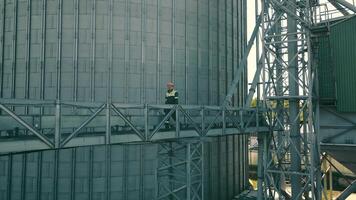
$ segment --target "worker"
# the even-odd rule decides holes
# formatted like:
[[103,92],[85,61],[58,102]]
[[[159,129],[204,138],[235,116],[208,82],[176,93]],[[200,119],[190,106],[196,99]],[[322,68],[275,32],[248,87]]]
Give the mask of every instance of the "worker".
[[[167,90],[165,98],[166,99],[165,104],[178,104],[178,93],[175,89],[174,90],[175,86],[173,82],[168,82],[167,85]],[[165,125],[166,129],[167,129],[171,128],[170,121],[171,117],[175,122],[176,118],[176,112],[173,112],[170,118],[169,118],[165,121]],[[164,109],[165,115],[167,115],[170,111],[172,109]]]

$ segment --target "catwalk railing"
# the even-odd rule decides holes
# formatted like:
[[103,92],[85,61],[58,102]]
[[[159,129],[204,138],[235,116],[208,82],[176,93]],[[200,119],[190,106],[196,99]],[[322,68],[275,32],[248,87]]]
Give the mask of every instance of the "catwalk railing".
[[0,99],[0,152],[27,151],[31,150],[61,148],[99,144],[146,142],[185,138],[200,138],[233,134],[242,134],[260,132],[265,132],[269,130],[268,124],[266,120],[267,110],[252,108],[236,108],[225,106],[221,107],[217,106],[173,105],[151,105],[145,104],[141,105],[112,103],[92,103],[44,101]]

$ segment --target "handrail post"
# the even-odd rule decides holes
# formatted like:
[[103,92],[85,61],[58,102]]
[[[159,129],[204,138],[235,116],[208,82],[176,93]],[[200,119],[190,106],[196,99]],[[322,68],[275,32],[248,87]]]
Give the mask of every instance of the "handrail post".
[[111,103],[108,101],[106,104],[106,129],[105,144],[110,144],[111,142]]
[[179,111],[178,107],[180,106],[175,106],[175,108],[174,108],[176,112],[175,111],[176,118],[176,122],[175,120],[176,124],[176,138],[179,138],[180,136],[180,122],[179,115]]
[[204,106],[202,106],[201,109],[200,113],[201,117],[201,131],[204,136],[205,134],[205,122],[204,124],[205,120],[205,112],[204,114],[205,110]]
[[61,104],[59,99],[56,100],[55,117],[55,129],[54,140],[55,148],[59,148],[60,147],[61,139]]
[[224,106],[222,109],[222,124],[223,122],[222,127],[222,135],[225,135],[226,131],[226,109]]
[[145,128],[145,133],[144,131],[145,136],[144,137],[145,141],[148,141],[149,133],[149,121],[148,117],[149,117],[148,115],[149,111],[148,104],[145,104],[144,107],[144,112]]

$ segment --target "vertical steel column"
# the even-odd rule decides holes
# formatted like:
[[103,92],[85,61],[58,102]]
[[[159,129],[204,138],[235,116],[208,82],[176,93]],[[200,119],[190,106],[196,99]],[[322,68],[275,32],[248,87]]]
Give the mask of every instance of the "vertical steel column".
[[[287,14],[287,18],[288,48],[288,69],[289,91],[289,96],[299,96],[299,87],[298,82],[295,81],[299,79],[298,65],[297,32],[297,23],[295,18],[289,14]],[[291,155],[291,170],[294,172],[301,172],[301,162],[300,151],[301,147],[299,111],[299,103],[298,99],[291,98],[289,101],[289,107],[290,129],[290,134],[292,145],[293,146],[290,151]],[[292,195],[296,196],[300,193],[301,189],[301,178],[299,175],[295,174],[291,175],[291,179]],[[291,6],[289,9],[293,14],[297,14],[296,7]],[[294,6],[296,4],[296,0],[291,0]]]
[[55,148],[59,148],[60,147],[61,137],[61,91],[61,78],[62,53],[62,24],[63,0],[58,0],[58,13],[57,28],[58,38],[57,42],[58,46],[57,53],[57,63],[56,70],[57,76],[56,95],[56,99],[55,118],[55,138],[54,140],[55,144]]
[[[276,74],[277,78],[276,83],[276,95],[279,96],[283,96],[285,91],[284,90],[284,79],[283,68],[282,64],[278,61],[283,59],[283,53],[282,44],[278,43],[276,45],[275,43],[276,53],[276,57],[277,61],[274,61],[273,65],[274,64],[276,68]],[[281,126],[278,126],[278,128],[283,129],[285,125],[284,106],[284,101],[285,100],[281,99],[277,101],[277,106],[276,104],[277,114],[277,123]],[[273,30],[276,37],[277,42],[282,40],[281,33],[282,35],[282,23],[280,19],[275,20],[275,24],[276,22],[275,29]],[[276,183],[276,187],[278,187],[282,190],[286,189],[281,187],[285,186],[284,185],[284,175],[282,174],[277,174],[275,175]],[[282,148],[283,145],[284,147],[284,140],[283,135],[285,134],[284,131],[278,131],[277,134],[277,142],[278,146]],[[277,152],[277,159],[281,160],[283,156],[281,152]],[[281,11],[276,11],[276,15],[280,16],[283,14]],[[280,163],[281,167],[282,167],[283,163]],[[279,2],[282,0],[278,0]],[[296,118],[291,118],[294,119]]]
[[263,154],[264,156],[263,149],[263,137],[260,133],[258,136],[258,160],[257,164],[258,166],[257,171],[258,187],[257,185],[258,190],[257,199],[259,200],[263,200],[264,198],[263,190],[264,172],[263,164],[261,163],[265,163],[263,161]]
[[190,143],[187,143],[186,146],[186,186],[186,198],[187,200],[191,199],[191,181],[191,159],[192,161],[191,154],[191,148]]
[[[6,15],[6,6],[7,0],[3,0],[2,17],[2,27],[0,40],[1,44],[1,48],[0,73],[0,98],[3,98],[4,82],[4,68],[5,44],[5,35],[6,21],[5,23]],[[3,111],[0,111],[0,115],[1,113]]]

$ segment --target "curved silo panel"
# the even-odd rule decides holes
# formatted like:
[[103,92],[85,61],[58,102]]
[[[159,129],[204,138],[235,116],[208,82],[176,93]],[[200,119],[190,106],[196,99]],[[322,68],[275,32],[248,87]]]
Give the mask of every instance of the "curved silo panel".
[[175,82],[183,104],[220,105],[241,55],[241,43],[246,38],[240,38],[241,16],[238,4],[230,0],[224,1],[210,0],[64,0],[7,0],[0,3],[2,11],[0,18],[1,50],[1,98],[53,100],[59,97],[60,100],[105,102],[111,95],[113,102],[126,103],[148,103],[163,104],[166,82],[171,80]]
[[[117,115],[109,116],[112,109],[105,113],[104,102],[135,104],[163,104],[167,81],[175,82],[180,95],[180,104],[221,105],[246,43],[244,23],[245,1],[222,0],[2,0],[0,4],[0,98],[10,99],[61,100],[60,109],[54,108],[55,104],[48,106],[15,106],[15,111],[28,123],[53,140],[58,135],[62,135],[62,143],[71,133],[84,134],[80,139],[93,135],[101,136],[110,131],[112,135],[118,136],[123,132],[132,134],[132,129]],[[134,145],[115,145],[80,147],[65,149],[30,152],[0,156],[0,182],[5,184],[0,189],[0,199],[13,195],[15,199],[21,199],[21,195],[30,199],[105,199],[109,197],[123,199],[154,199],[157,185],[155,174],[159,143]],[[204,144],[204,194],[207,199],[229,199],[247,187],[247,151],[246,136],[228,136],[214,138]],[[10,135],[33,136],[29,131],[15,123],[5,113],[0,113],[1,121],[10,122],[8,127],[0,127],[1,135],[6,137]],[[124,112],[139,131],[144,131],[143,109]],[[64,105],[62,102],[99,102],[98,107],[72,106]],[[161,115],[153,113],[148,128],[152,132],[161,119]],[[245,83],[239,86],[238,98],[233,99],[235,103],[241,103],[246,86]],[[96,118],[81,129],[76,129],[97,112]],[[197,120],[201,113],[197,109],[192,111]],[[112,150],[107,152],[106,147]]]

